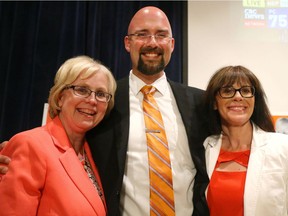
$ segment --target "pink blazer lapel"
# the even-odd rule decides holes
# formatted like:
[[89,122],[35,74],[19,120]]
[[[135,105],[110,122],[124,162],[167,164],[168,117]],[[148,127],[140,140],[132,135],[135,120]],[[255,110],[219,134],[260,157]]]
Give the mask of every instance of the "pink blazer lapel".
[[[95,211],[95,213],[98,212],[100,208],[104,208],[100,211],[106,212],[104,205],[98,205],[103,203],[98,194],[97,190],[95,189],[83,167],[75,152],[70,143],[66,133],[59,118],[57,117],[50,122],[45,126],[47,127],[55,146],[59,149],[60,154],[59,159],[64,169],[71,180],[91,205]],[[97,176],[99,179],[98,175]]]
[[103,212],[104,210],[104,205],[100,206],[96,204],[102,203],[102,201],[98,194],[97,190],[94,187],[87,175],[87,174],[84,169],[83,166],[77,157],[73,149],[71,148],[61,155],[59,159],[65,170],[67,174],[79,190],[91,205],[95,211],[96,213],[98,208],[103,208]]

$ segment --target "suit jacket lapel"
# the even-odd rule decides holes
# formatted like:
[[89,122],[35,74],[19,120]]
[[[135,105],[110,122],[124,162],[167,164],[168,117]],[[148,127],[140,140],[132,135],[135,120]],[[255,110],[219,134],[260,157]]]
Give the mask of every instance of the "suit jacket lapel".
[[208,215],[208,208],[206,202],[205,194],[205,190],[209,181],[208,176],[206,171],[205,158],[205,154],[203,144],[204,139],[208,136],[206,125],[202,115],[203,109],[201,109],[201,102],[204,91],[194,88],[185,86],[168,80],[173,92],[182,120],[186,130],[190,152],[192,159],[197,170],[197,174],[195,178],[194,191],[193,199],[194,207],[196,214]]
[[[96,190],[89,179],[87,175],[75,152],[70,143],[65,131],[59,118],[57,117],[47,124],[47,127],[55,146],[63,152],[59,157],[59,160],[67,174],[75,185],[87,200],[97,213],[97,208],[101,208],[95,204],[102,202]],[[87,178],[82,177],[87,176]]]
[[188,97],[186,89],[182,86],[173,82],[168,80],[169,83],[173,92],[175,99],[185,127],[188,138],[189,139],[192,128],[191,124],[193,123],[189,120],[191,120],[191,116],[192,112],[191,111],[192,109],[190,105],[190,99],[192,99]]
[[206,152],[205,150],[206,158],[207,164],[206,162],[208,177],[209,175],[209,179],[211,179],[216,163],[219,156],[222,142],[222,135],[215,137],[208,140],[205,144]]
[[249,159],[249,163],[246,178],[244,196],[244,215],[256,215],[256,209],[257,201],[259,194],[259,185],[263,166],[265,158],[265,148],[263,148],[266,144],[265,137],[265,135],[263,140],[263,136],[259,136],[257,126],[253,125],[253,136],[250,155]]
[[72,148],[71,148],[61,155],[59,159],[65,170],[67,174],[79,190],[87,200],[93,208],[96,214],[98,207],[98,209],[102,207],[104,208],[104,206],[95,205],[101,203],[102,201],[98,195],[98,193],[87,176],[87,178],[83,177],[88,175],[87,174]]
[[115,105],[114,110],[116,117],[116,121],[114,125],[115,132],[117,139],[117,154],[118,162],[120,173],[124,173],[125,164],[125,160],[122,159],[126,158],[126,155],[127,150],[129,133],[130,113],[130,109],[129,104],[130,106],[129,97],[129,77],[127,77],[117,82],[117,89],[115,99]]
[[[168,81],[171,87],[182,119],[184,125],[186,130],[189,145],[190,151],[192,157],[194,162],[196,156],[197,158],[198,156],[198,152],[197,148],[199,143],[198,144],[200,134],[201,134],[197,125],[200,122],[197,120],[198,116],[194,115],[198,112],[196,111],[195,110],[195,104],[194,98],[190,91],[188,91],[187,87],[173,82],[172,81]],[[203,148],[203,140],[201,140],[201,146],[199,147]]]

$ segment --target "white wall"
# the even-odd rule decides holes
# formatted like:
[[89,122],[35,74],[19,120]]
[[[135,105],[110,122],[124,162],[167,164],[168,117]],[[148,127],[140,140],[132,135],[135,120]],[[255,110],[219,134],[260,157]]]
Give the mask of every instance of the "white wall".
[[285,29],[259,28],[250,28],[244,27],[244,10],[242,5],[242,1],[228,1],[193,1],[189,0],[188,6],[188,85],[205,89],[210,76],[218,69],[223,66],[230,65],[242,65],[253,71],[260,80],[264,88],[268,98],[268,104],[273,115],[288,115],[288,8],[286,8],[287,14],[282,16],[282,22],[284,22]]

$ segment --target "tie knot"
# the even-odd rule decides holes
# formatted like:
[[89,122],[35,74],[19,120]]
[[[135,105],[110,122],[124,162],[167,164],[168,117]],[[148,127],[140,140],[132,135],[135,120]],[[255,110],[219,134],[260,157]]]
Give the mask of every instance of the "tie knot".
[[143,95],[152,94],[153,95],[154,94],[156,89],[154,89],[156,88],[150,85],[144,85],[146,86],[142,87],[141,91]]

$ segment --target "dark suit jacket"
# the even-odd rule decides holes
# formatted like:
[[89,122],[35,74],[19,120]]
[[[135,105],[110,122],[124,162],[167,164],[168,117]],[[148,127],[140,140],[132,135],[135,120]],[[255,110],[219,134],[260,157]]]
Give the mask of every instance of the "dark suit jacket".
[[[99,171],[102,182],[107,203],[108,211],[108,215],[119,215],[119,205],[120,195],[123,179],[128,141],[129,125],[129,80],[128,77],[117,82],[117,89],[115,97],[115,106],[108,117],[101,122],[96,128],[89,132],[88,139],[92,154]],[[195,182],[193,199],[194,205],[194,211],[193,215],[208,215],[208,210],[205,197],[205,189],[209,180],[206,172],[205,161],[205,157],[203,143],[208,134],[202,117],[201,101],[204,91],[199,89],[185,86],[175,82],[169,81],[171,87],[179,109],[187,133],[191,155],[196,167],[197,171]]]

